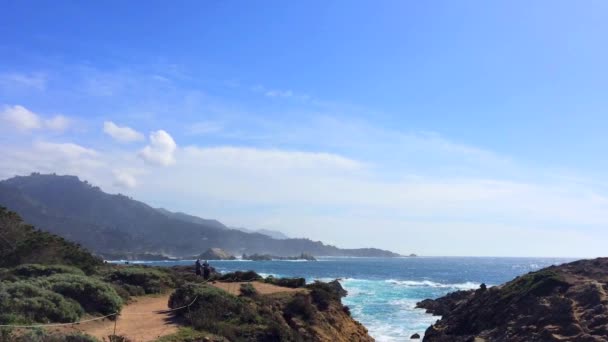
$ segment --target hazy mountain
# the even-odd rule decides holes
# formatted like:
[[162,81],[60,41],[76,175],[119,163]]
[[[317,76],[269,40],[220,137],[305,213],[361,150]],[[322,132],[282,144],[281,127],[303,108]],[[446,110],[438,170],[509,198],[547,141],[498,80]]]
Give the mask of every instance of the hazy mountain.
[[303,252],[318,256],[398,256],[392,252],[376,249],[343,249],[306,239],[290,239],[278,240],[259,233],[247,233],[233,229],[228,229],[218,221],[204,219],[181,213],[173,213],[166,210],[153,208],[144,203],[120,194],[114,195],[106,193],[85,181],[80,181],[76,176],[64,176],[33,174],[29,176],[20,176],[0,181],[0,204],[20,214],[27,221],[40,228],[77,242],[98,253],[161,253],[177,256],[195,255],[214,247],[221,248],[235,255],[256,253],[283,256],[297,255]]
[[262,229],[254,230],[246,228],[241,228],[234,227],[231,229],[235,229],[243,232],[250,233],[257,233],[265,235],[271,237],[271,238],[280,240],[289,239],[289,237],[283,233],[279,231],[266,229]]
[[210,219],[206,219],[184,213],[180,212],[172,212],[166,209],[162,208],[157,208],[158,211],[170,217],[184,221],[194,223],[205,225],[212,226],[223,229],[235,229],[247,233],[257,233],[265,235],[272,238],[281,240],[290,238],[288,236],[279,231],[266,229],[258,229],[256,230],[245,228],[228,227],[216,220]]
[[222,229],[230,229],[220,222],[216,220],[210,219],[206,219],[191,215],[180,212],[172,212],[163,208],[157,208],[158,211],[169,217],[173,218],[192,223],[200,224],[208,226],[211,226]]

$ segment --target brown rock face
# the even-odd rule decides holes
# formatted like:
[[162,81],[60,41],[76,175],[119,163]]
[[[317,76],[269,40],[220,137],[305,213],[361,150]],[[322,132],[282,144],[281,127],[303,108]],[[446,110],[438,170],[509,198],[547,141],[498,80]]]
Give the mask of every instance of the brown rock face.
[[236,258],[225,251],[219,248],[209,248],[209,249],[200,255],[199,258],[203,260],[233,260]]
[[559,266],[552,266],[517,278],[503,285],[482,290],[470,291],[459,291],[435,300],[428,300],[418,303],[418,307],[426,308],[428,312],[444,316],[427,330],[423,341],[504,341],[523,342],[546,341],[587,341],[591,342],[608,341],[608,257],[591,260],[583,260]]

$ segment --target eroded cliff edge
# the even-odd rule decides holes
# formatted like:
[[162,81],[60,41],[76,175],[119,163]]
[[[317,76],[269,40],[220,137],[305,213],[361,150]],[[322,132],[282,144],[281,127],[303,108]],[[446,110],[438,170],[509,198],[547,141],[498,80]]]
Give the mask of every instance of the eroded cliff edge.
[[428,309],[426,311],[443,317],[426,330],[424,341],[533,341],[608,341],[608,257],[590,260],[582,260],[557,266],[553,266],[518,277],[504,285],[467,291],[458,291],[434,300],[426,300],[418,303],[418,307]]

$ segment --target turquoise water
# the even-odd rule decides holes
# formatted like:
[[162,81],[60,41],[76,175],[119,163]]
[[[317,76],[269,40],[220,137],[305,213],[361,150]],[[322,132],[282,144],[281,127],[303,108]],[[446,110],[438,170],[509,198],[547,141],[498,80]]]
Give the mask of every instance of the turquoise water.
[[[240,270],[254,270],[263,275],[295,277],[305,277],[308,281],[340,279],[342,284],[350,294],[342,301],[351,308],[352,315],[367,327],[371,336],[378,341],[407,341],[414,332],[422,335],[428,326],[438,319],[415,307],[415,302],[428,298],[435,298],[456,290],[477,288],[482,282],[491,285],[501,284],[512,279],[516,276],[554,264],[559,264],[572,260],[553,258],[488,258],[466,257],[418,257],[414,258],[320,258],[318,262],[295,261],[214,261],[210,263],[221,272]],[[191,265],[193,261],[144,262],[160,266]]]

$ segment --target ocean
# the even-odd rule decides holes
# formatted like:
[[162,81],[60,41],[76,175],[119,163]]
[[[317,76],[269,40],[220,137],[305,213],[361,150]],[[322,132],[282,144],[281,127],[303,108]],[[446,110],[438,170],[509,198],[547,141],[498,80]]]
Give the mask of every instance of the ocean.
[[[315,262],[303,261],[213,261],[209,263],[222,273],[239,270],[253,270],[265,276],[269,275],[287,277],[305,277],[307,281],[340,279],[341,284],[350,293],[343,300],[344,304],[349,306],[353,317],[366,326],[371,336],[378,341],[407,341],[412,334],[417,333],[422,336],[427,327],[439,318],[428,314],[423,310],[415,308],[415,303],[426,298],[437,298],[451,291],[478,288],[482,282],[490,286],[504,283],[519,275],[551,265],[572,261],[574,259],[548,258],[500,258],[478,257],[421,257],[399,258],[345,258],[325,257]],[[189,265],[195,261],[147,261],[142,263],[160,266]]]

